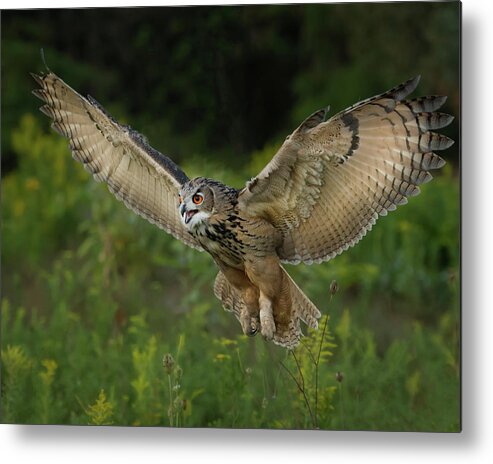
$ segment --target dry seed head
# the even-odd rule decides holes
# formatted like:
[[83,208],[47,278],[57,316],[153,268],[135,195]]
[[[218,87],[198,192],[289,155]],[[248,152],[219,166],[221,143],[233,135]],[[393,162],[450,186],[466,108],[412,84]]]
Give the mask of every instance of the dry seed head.
[[331,295],[334,295],[338,290],[338,285],[336,280],[333,280],[330,285],[330,289],[329,290]]
[[185,410],[186,406],[186,404],[184,400],[179,397],[176,397],[174,401],[173,406],[176,411]]
[[338,371],[335,376],[337,381],[340,382],[342,382],[344,378],[344,374],[342,372]]
[[456,279],[456,275],[453,269],[449,269],[448,272],[448,280],[449,284],[453,285],[454,284]]
[[163,366],[165,369],[168,375],[169,375],[172,373],[174,365],[174,360],[171,354],[169,353],[167,353],[163,358]]

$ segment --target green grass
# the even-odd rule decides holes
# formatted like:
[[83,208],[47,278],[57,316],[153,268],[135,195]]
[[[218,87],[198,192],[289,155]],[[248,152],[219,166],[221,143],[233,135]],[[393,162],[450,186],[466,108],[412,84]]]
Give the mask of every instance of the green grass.
[[[2,322],[2,423],[153,425],[199,427],[360,429],[377,430],[454,431],[460,430],[459,401],[459,186],[449,167],[423,188],[421,195],[377,223],[373,231],[357,246],[324,265],[288,267],[288,271],[324,314],[319,331],[307,335],[294,355],[259,338],[249,339],[242,335],[238,321],[223,310],[211,291],[216,270],[210,256],[191,250],[129,211],[70,158],[66,142],[56,135],[42,132],[34,116],[27,114],[11,136],[20,167],[2,180],[2,231],[3,235]],[[267,147],[239,174],[198,161],[183,167],[190,175],[207,174],[238,186],[271,156],[275,147]],[[331,300],[329,286],[336,279],[340,290]],[[321,331],[328,316],[326,332]]]

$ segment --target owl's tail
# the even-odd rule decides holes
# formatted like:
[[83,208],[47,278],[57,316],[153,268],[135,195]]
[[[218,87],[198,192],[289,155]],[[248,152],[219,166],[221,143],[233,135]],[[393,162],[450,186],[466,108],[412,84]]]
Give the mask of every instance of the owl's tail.
[[[298,344],[303,334],[300,327],[300,319],[311,328],[316,329],[318,326],[318,320],[321,316],[320,312],[296,284],[285,270],[281,267],[283,274],[283,291],[289,294],[290,308],[274,307],[274,317],[276,324],[276,332],[274,333],[273,342],[289,349],[294,349]],[[231,285],[222,272],[219,272],[215,280],[214,289],[215,296],[222,302],[224,309],[234,313],[238,320],[240,320],[240,314],[244,304],[241,293],[232,285]],[[278,315],[282,312],[282,317]]]
[[283,267],[284,278],[287,280],[290,290],[294,314],[300,318],[307,326],[314,329],[318,329],[318,320],[321,316],[321,314],[317,307],[311,301],[297,285]]

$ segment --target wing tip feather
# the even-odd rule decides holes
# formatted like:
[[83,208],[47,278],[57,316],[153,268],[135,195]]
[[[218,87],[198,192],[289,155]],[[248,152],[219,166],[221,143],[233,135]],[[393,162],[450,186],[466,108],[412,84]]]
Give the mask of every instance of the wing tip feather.
[[435,155],[437,159],[433,167],[429,168],[432,169],[438,169],[443,167],[446,163],[446,161],[441,157],[437,155]]
[[34,80],[41,86],[45,85],[44,84],[44,79],[46,75],[44,74],[38,74],[31,72],[29,72],[29,73]]
[[390,96],[396,100],[400,101],[410,94],[415,90],[419,83],[422,75],[418,75],[414,77],[409,79],[401,84],[395,87],[389,91],[384,95]]

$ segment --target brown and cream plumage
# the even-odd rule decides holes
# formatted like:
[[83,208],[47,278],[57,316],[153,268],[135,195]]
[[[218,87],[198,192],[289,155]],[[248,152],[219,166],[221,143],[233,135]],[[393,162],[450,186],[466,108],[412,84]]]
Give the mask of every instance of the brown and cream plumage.
[[318,263],[331,259],[359,241],[372,227],[378,218],[419,193],[419,185],[432,179],[429,171],[443,166],[444,161],[432,151],[447,149],[454,141],[432,131],[448,125],[453,117],[435,111],[444,103],[445,97],[435,96],[405,99],[417,86],[419,78],[412,79],[382,94],[362,101],[328,119],[326,109],[318,111],[304,121],[285,141],[277,153],[264,169],[240,191],[212,179],[198,178],[190,180],[182,170],[167,157],[150,147],[142,136],[127,126],[120,125],[91,97],[84,98],[49,71],[46,75],[32,75],[41,87],[33,92],[46,103],[41,110],[53,119],[53,128],[69,139],[73,156],[99,181],[106,182],[111,192],[129,208],[190,246],[210,253],[219,268],[213,291],[227,310],[233,312],[240,322],[245,335],[253,335],[260,331],[265,338],[292,350],[301,338],[300,320],[316,329],[320,312],[298,287],[283,268],[281,263]]

